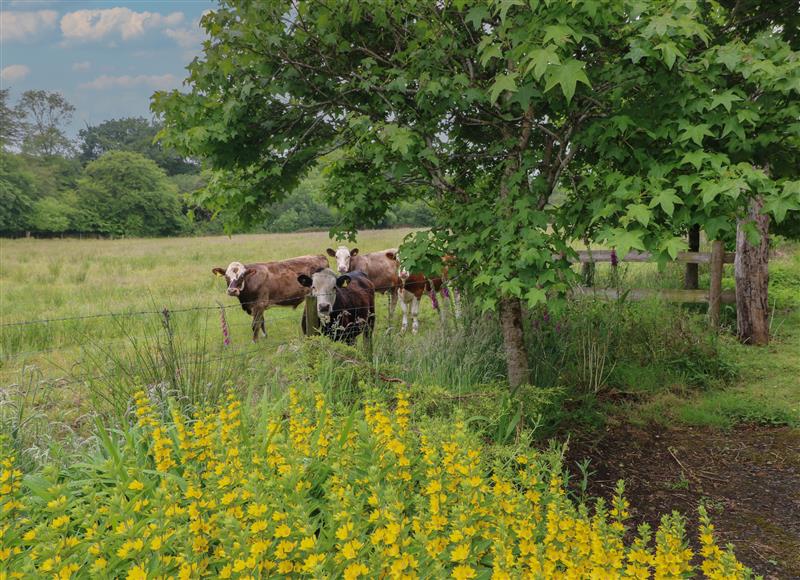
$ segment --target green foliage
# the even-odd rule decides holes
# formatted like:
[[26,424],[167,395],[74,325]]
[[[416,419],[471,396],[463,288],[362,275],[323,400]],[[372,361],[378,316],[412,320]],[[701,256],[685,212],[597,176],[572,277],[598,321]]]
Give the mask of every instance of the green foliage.
[[[378,224],[399,200],[426,200],[436,226],[405,241],[404,254],[410,267],[432,270],[442,253],[453,254],[466,275],[462,280],[482,309],[494,309],[501,297],[518,298],[532,306],[567,288],[572,275],[565,260],[552,260],[553,255],[570,255],[573,241],[586,239],[615,246],[621,255],[630,249],[651,250],[667,260],[683,248],[682,232],[697,223],[712,237],[729,235],[750,197],[766,196],[766,209],[777,219],[800,206],[797,194],[800,58],[775,24],[766,17],[756,25],[724,5],[616,1],[603,3],[560,0],[547,2],[461,1],[443,8],[425,0],[400,3],[296,2],[291,24],[286,22],[284,3],[228,0],[201,21],[213,40],[189,69],[189,92],[156,93],[152,108],[165,116],[163,140],[185,154],[206,158],[216,173],[201,201],[233,224],[260,221],[274,202],[285,198],[321,157],[338,148],[325,191],[337,210],[336,231],[351,238],[358,227]],[[301,213],[284,218],[295,224]]]
[[152,160],[169,175],[195,173],[199,170],[197,165],[166,149],[154,139],[160,128],[159,124],[153,123],[142,117],[128,117],[124,118],[109,120],[94,126],[89,126],[79,131],[80,149],[79,158],[85,164],[99,158],[109,151],[130,151],[139,153]]
[[181,212],[176,189],[163,172],[154,162],[137,153],[118,151],[112,151],[87,165],[84,174],[78,181],[77,194],[80,213],[76,227],[80,231],[88,231],[117,236],[160,236],[179,233],[187,226]]
[[31,215],[33,204],[32,200],[34,187],[32,175],[24,170],[24,167],[17,157],[0,150],[0,234],[5,234],[21,232],[31,227]]

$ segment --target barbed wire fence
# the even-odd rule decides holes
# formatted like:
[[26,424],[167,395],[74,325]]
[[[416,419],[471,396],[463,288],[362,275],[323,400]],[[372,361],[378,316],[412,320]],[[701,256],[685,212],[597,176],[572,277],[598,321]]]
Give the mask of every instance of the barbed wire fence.
[[[244,358],[267,352],[270,346],[276,346],[269,333],[270,326],[291,320],[297,323],[297,337],[301,336],[300,324],[303,314],[302,304],[307,294],[267,303],[267,311],[274,306],[293,306],[298,310],[265,317],[268,332],[267,337],[247,348],[225,343],[223,326],[229,329],[248,329],[247,334],[251,337],[255,322],[252,317],[247,321],[228,322],[226,313],[232,309],[247,309],[261,301],[238,301],[227,304],[201,305],[173,308],[166,307],[158,309],[108,312],[4,322],[0,322],[0,336],[5,344],[0,345],[0,369],[20,363],[19,367],[8,369],[12,371],[23,371],[27,361],[50,364],[54,370],[61,370],[61,376],[48,377],[48,381],[63,387],[108,378],[103,374],[76,374],[74,368],[64,368],[64,363],[75,365],[76,361],[54,360],[57,353],[78,353],[91,350],[96,353],[110,352],[126,345],[155,347],[160,339],[156,332],[159,327],[169,333],[175,332],[173,315],[191,313],[221,313],[222,319],[219,342],[214,347],[213,333],[208,333],[210,315],[205,318],[205,326],[200,336],[194,337],[204,349],[191,355],[207,364],[238,358]],[[142,334],[128,334],[103,340],[92,334],[92,329],[87,327],[74,331],[76,340],[53,347],[18,351],[8,347],[9,339],[25,342],[25,329],[36,326],[50,327],[56,324],[92,321],[114,321],[124,328],[125,322],[132,317],[143,318],[152,317],[153,331]],[[387,294],[387,306],[391,300],[391,294],[402,288],[402,284],[375,288],[376,294]],[[351,308],[350,311],[367,311],[373,307],[377,313],[379,296],[376,296],[376,305]],[[438,306],[432,291],[426,287],[425,294],[429,294],[436,310]],[[184,340],[194,338],[190,336],[180,336]]]

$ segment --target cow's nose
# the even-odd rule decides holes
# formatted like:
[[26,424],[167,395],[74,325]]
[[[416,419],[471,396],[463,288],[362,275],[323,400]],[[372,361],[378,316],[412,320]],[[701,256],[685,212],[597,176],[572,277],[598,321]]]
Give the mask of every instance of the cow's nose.
[[239,289],[237,288],[228,288],[227,292],[228,292],[229,295],[234,296],[238,296],[239,294]]
[[319,311],[323,313],[326,313],[330,311],[330,305],[328,304],[321,304],[319,307]]

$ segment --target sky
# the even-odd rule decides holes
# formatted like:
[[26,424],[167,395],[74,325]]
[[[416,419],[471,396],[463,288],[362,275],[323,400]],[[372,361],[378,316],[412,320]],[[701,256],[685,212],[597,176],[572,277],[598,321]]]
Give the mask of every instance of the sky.
[[59,0],[0,0],[0,86],[11,89],[11,104],[15,103],[24,90],[41,89],[60,92],[76,109],[68,134],[74,137],[79,129],[110,119],[132,116],[151,117],[148,98],[156,90],[179,88],[186,75],[185,67],[200,52],[204,34],[198,22],[203,13],[214,8],[216,4],[213,0]]

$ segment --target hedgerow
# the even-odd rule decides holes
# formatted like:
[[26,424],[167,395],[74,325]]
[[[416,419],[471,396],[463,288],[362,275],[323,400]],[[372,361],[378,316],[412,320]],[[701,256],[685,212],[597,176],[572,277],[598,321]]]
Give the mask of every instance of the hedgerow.
[[136,425],[116,435],[100,430],[101,454],[61,470],[53,466],[25,476],[15,465],[13,456],[5,455],[0,472],[0,578],[58,577],[186,578],[195,577],[244,578],[279,576],[326,578],[550,578],[557,576],[576,578],[684,578],[700,572],[713,579],[751,576],[730,550],[717,547],[706,513],[701,510],[700,555],[689,548],[681,515],[666,515],[654,535],[645,524],[631,537],[625,524],[629,516],[622,483],[608,505],[599,499],[592,510],[568,498],[558,454],[529,451],[507,459],[484,453],[461,421],[444,428],[412,423],[409,398],[402,388],[389,402],[369,401],[346,417],[330,413],[322,393],[291,388],[286,412],[243,411],[241,401],[231,393],[221,407],[204,409],[188,417],[177,409],[161,410],[143,391],[136,394]]

